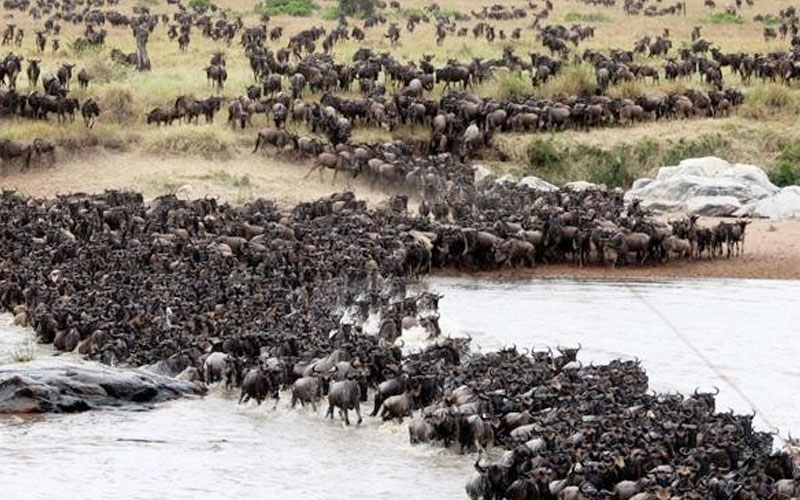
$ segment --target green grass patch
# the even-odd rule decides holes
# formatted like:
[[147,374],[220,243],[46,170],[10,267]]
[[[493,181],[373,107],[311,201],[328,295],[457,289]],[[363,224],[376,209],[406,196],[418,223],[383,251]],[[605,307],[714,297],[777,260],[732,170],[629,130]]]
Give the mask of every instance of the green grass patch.
[[522,73],[518,71],[497,71],[491,79],[487,83],[484,90],[486,91],[480,95],[493,95],[498,98],[507,99],[517,97],[524,97],[533,95],[535,90],[530,79]]
[[732,24],[739,25],[744,24],[744,20],[741,16],[732,14],[727,12],[713,12],[709,18],[708,22],[712,24],[721,25],[728,25]]
[[221,170],[213,170],[205,174],[197,177],[199,180],[208,180],[235,187],[242,188],[252,186],[252,182],[250,177],[247,173],[240,176],[232,175],[225,171]]
[[791,89],[783,85],[776,83],[757,85],[755,88],[746,95],[744,104],[739,111],[743,116],[754,119],[774,119],[775,115],[788,114],[795,114],[800,110],[796,96]]
[[311,16],[314,10],[318,8],[316,4],[311,0],[264,0],[255,6],[255,11],[260,14],[267,14],[272,16],[283,15],[298,17],[307,17]]
[[555,137],[534,139],[526,148],[527,164],[520,175],[535,175],[555,184],[563,184],[570,181],[582,180],[605,185],[610,188],[620,187],[627,188],[638,178],[650,175],[659,167],[667,165],[675,165],[685,158],[718,154],[730,146],[729,141],[719,134],[701,136],[692,140],[669,141],[659,142],[650,138],[645,138],[629,144],[625,143],[616,144],[608,148],[573,142],[567,143]]
[[550,98],[577,96],[585,96],[594,94],[597,86],[594,69],[588,62],[581,62],[580,64],[567,66],[562,71],[539,88],[538,92],[541,97]]
[[795,142],[785,148],[779,157],[774,168],[768,172],[769,178],[772,183],[780,187],[800,184],[800,142]]
[[572,11],[565,13],[564,20],[566,22],[609,22],[610,18],[606,15],[600,12],[582,13]]

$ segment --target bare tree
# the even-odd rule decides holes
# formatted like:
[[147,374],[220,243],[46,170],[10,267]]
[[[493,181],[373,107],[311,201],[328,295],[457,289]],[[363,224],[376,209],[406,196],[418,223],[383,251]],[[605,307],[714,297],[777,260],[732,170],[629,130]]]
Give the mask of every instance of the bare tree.
[[151,69],[151,65],[147,51],[146,45],[148,40],[149,32],[148,27],[146,23],[140,23],[133,28],[137,47],[137,67],[138,71],[148,71]]

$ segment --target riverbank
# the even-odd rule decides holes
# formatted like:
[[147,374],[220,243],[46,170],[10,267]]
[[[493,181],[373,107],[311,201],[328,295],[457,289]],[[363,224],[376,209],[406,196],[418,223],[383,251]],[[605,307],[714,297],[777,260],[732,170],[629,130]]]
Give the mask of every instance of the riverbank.
[[[107,189],[140,191],[146,199],[173,193],[185,198],[211,197],[236,205],[262,198],[274,200],[285,207],[327,196],[336,192],[351,191],[372,205],[382,202],[392,194],[384,187],[360,178],[349,181],[340,176],[331,184],[331,171],[304,178],[309,169],[308,162],[281,160],[270,155],[238,153],[229,159],[211,160],[192,156],[150,155],[135,151],[120,153],[98,150],[90,154],[69,156],[52,167],[38,167],[25,172],[14,169],[0,179],[3,189],[14,189],[34,197],[48,197],[73,192],[100,193]],[[533,277],[568,277],[592,279],[616,278],[625,279],[697,278],[800,279],[800,221],[755,219],[748,227],[744,255],[729,259],[678,261],[652,266],[634,266],[611,269],[600,266],[577,267],[570,264],[555,264],[541,265],[533,269],[518,268],[510,270],[471,274],[487,278],[526,279]],[[709,226],[717,223],[718,219],[704,218],[699,223]],[[460,274],[449,269],[445,275]]]
[[[579,267],[569,263],[540,265],[532,269],[521,268],[481,273],[469,272],[470,276],[488,279],[513,280],[526,280],[532,278],[625,279],[639,279],[643,280],[685,278],[731,278],[754,279],[800,279],[800,220],[770,220],[756,219],[747,227],[744,253],[738,257],[727,258],[672,261],[664,264],[639,266],[618,266],[613,269],[598,265]],[[701,225],[711,226],[724,219],[705,218],[700,220]],[[462,273],[452,270],[436,272],[444,276],[457,276]]]

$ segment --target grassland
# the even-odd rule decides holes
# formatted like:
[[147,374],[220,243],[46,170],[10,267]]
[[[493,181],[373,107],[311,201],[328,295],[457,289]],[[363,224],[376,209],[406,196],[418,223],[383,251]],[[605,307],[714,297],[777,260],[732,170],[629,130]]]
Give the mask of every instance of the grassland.
[[[62,49],[54,55],[49,48],[42,57],[35,52],[32,35],[38,24],[16,11],[5,15],[0,25],[13,22],[28,32],[22,49],[13,49],[29,58],[43,58],[43,73],[54,70],[63,62],[76,62],[76,70],[85,67],[94,78],[88,90],[73,90],[77,98],[97,97],[103,111],[96,127],[87,131],[79,121],[61,126],[56,123],[4,118],[0,122],[0,137],[29,140],[35,137],[53,137],[61,147],[59,164],[100,149],[126,155],[146,155],[149,159],[189,155],[232,164],[242,158],[254,139],[254,130],[234,131],[225,125],[224,112],[216,124],[178,125],[160,129],[145,125],[144,116],[153,107],[170,105],[181,94],[203,97],[214,93],[202,71],[214,51],[226,51],[229,77],[223,94],[227,99],[241,94],[254,80],[243,50],[236,42],[230,46],[204,38],[195,28],[188,51],[182,53],[160,25],[152,34],[148,46],[153,70],[144,74],[112,62],[109,53],[114,47],[128,53],[136,48],[129,29],[104,26],[109,32],[105,49],[73,52],[71,42],[82,33],[83,25],[62,24]],[[504,162],[489,161],[498,171],[537,174],[558,182],[583,178],[601,180],[608,172],[598,172],[593,157],[615,164],[624,163],[623,179],[647,175],[663,163],[679,159],[679,154],[716,154],[732,161],[744,161],[772,168],[786,148],[794,147],[800,134],[800,89],[755,83],[745,87],[738,78],[726,72],[725,85],[739,87],[749,94],[748,103],[728,118],[646,123],[634,126],[550,134],[498,134],[492,139]],[[789,40],[762,40],[763,24],[753,21],[755,14],[772,15],[789,4],[785,1],[767,0],[742,9],[741,22],[720,22],[721,17],[703,6],[702,0],[688,0],[687,16],[650,17],[625,15],[619,2],[615,7],[590,6],[576,1],[556,1],[548,23],[587,23],[596,26],[595,37],[582,43],[577,50],[619,48],[630,49],[637,39],[669,29],[676,48],[689,39],[692,26],[703,26],[703,37],[726,51],[765,52],[787,49]],[[412,35],[405,31],[404,13],[425,11],[428,0],[404,0],[402,11],[386,11],[386,18],[404,27],[400,46],[392,47],[384,36],[386,25],[368,30],[365,42],[348,41],[336,45],[332,53],[338,60],[349,61],[359,46],[371,46],[376,52],[389,51],[400,61],[417,61],[423,53],[433,54],[438,65],[449,59],[499,58],[506,44],[524,58],[529,52],[545,52],[530,26],[532,19],[489,22],[509,34],[515,27],[524,27],[521,39],[490,42],[449,35],[441,46],[435,45],[434,23],[421,24]],[[528,75],[498,71],[494,79],[474,89],[481,95],[501,97],[530,92],[545,96],[568,93],[579,77],[569,73],[538,89],[531,86]],[[269,26],[282,25],[286,30],[280,44],[284,46],[288,36],[314,24],[332,28],[337,22],[326,18],[338,5],[332,0],[319,0],[312,17],[273,16]],[[683,87],[706,88],[697,75],[695,79],[677,84],[631,84],[610,89],[610,94],[663,93]],[[229,16],[241,16],[247,26],[259,23],[255,1],[217,0]],[[563,155],[556,168],[541,168],[531,161],[531,149],[545,142]],[[129,13],[134,5],[145,5],[155,12],[171,14],[175,9],[164,2],[122,0],[117,9]],[[481,3],[466,4],[453,0],[441,0],[437,4],[446,12],[479,10]],[[385,140],[388,133],[363,127],[355,131],[354,140]],[[395,137],[425,136],[427,132],[419,128],[394,131]],[[20,92],[29,89],[24,74],[18,84]],[[476,19],[458,24],[472,28]],[[659,66],[662,60],[641,60]],[[9,177],[0,179],[7,186]]]

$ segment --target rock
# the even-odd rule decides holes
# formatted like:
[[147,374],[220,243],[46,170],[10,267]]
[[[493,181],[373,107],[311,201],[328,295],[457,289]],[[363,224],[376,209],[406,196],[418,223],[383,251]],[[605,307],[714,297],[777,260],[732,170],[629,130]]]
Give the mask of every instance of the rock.
[[740,209],[742,205],[737,198],[730,196],[698,196],[692,198],[686,202],[685,207],[688,215],[709,216],[716,216],[721,217],[733,215],[736,211]]
[[504,174],[504,175],[500,177],[495,180],[496,183],[499,184],[512,183],[510,184],[516,183],[516,181],[513,175],[509,174]]
[[0,370],[0,413],[63,413],[78,412],[104,408],[117,408],[142,409],[156,403],[178,398],[187,395],[201,395],[206,391],[202,385],[158,376],[139,370],[117,370],[105,367],[52,366],[36,367],[25,365],[15,365]]
[[519,186],[527,186],[527,187],[543,191],[554,191],[559,189],[556,186],[535,176],[526,176],[521,179],[518,183]]
[[564,184],[564,188],[579,192],[590,190],[599,190],[606,191],[607,187],[603,184],[597,184],[586,181],[575,181]]
[[193,186],[189,184],[185,184],[177,188],[175,195],[178,199],[183,200],[189,200],[195,198],[194,190]]
[[480,164],[476,164],[472,166],[474,174],[474,181],[476,185],[487,178],[491,178],[492,172],[487,166]]
[[652,182],[653,182],[653,179],[645,178],[640,178],[642,179],[635,180],[632,185],[631,189],[634,190],[638,190],[643,188]]
[[[626,193],[626,199],[641,199],[642,205],[653,210],[687,212],[697,211],[713,213],[717,215],[731,215],[745,205],[774,195],[780,190],[771,183],[763,170],[753,165],[732,164],[715,157],[686,159],[676,166],[662,167],[654,180],[642,179],[635,182],[631,190]],[[707,198],[727,198],[713,202]],[[730,198],[736,199],[735,204]]]
[[740,216],[744,216],[761,217],[775,219],[796,218],[800,217],[800,186],[789,186],[783,188],[779,193],[774,196],[752,203],[741,208],[735,215]]

